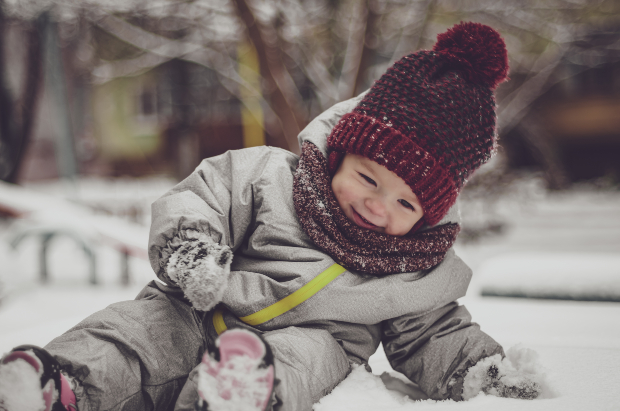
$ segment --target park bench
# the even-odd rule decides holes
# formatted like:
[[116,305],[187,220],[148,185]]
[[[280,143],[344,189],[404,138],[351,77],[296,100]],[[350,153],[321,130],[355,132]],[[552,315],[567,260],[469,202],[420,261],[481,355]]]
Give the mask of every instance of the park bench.
[[48,258],[50,244],[56,237],[63,236],[71,238],[82,248],[89,262],[89,281],[93,284],[99,283],[96,261],[96,245],[104,244],[111,247],[121,253],[120,282],[125,285],[129,284],[130,278],[129,259],[133,257],[148,260],[147,246],[148,242],[148,228],[113,216],[97,214],[88,208],[65,199],[34,192],[18,185],[0,182],[0,218],[10,220],[8,240],[12,247],[17,248],[25,238],[36,237],[40,242],[40,251],[38,256],[40,271],[40,281],[45,282],[49,281]]

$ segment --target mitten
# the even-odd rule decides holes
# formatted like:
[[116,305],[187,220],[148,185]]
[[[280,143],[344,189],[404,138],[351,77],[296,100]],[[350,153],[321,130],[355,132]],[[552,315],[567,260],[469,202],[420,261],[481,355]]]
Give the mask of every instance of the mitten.
[[217,244],[204,237],[198,240],[186,241],[170,255],[166,267],[166,272],[169,278],[181,288],[187,298],[198,311],[208,311],[221,301],[228,282],[232,257],[232,252],[228,246]]
[[463,388],[462,399],[467,400],[476,396],[480,392],[487,394],[501,397],[523,399],[534,399],[538,397],[542,390],[542,386],[541,375],[530,368],[521,366],[518,362],[516,366],[507,358],[502,359],[500,355],[497,354],[493,356],[481,359],[473,366],[469,368],[463,382]]

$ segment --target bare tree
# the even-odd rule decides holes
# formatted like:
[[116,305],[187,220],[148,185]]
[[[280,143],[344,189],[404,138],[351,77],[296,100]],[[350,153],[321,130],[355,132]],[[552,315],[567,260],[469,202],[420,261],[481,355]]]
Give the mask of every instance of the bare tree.
[[[264,122],[272,143],[297,151],[296,134],[313,116],[337,102],[352,96],[369,86],[391,62],[420,48],[430,48],[439,32],[462,20],[478,21],[496,27],[507,40],[510,55],[512,81],[499,88],[499,131],[504,134],[516,127],[544,143],[532,148],[550,164],[558,164],[544,144],[545,137],[535,126],[521,127],[523,120],[534,121],[534,117],[529,117],[533,103],[563,77],[557,71],[571,46],[583,33],[582,27],[612,19],[620,13],[612,0],[526,0],[517,4],[507,0],[307,0],[198,0],[190,2],[171,0],[148,1],[98,0],[5,0],[7,13],[24,19],[33,18],[48,9],[57,20],[68,21],[83,19],[141,50],[139,54],[123,60],[110,61],[94,58],[92,69],[93,82],[104,82],[119,76],[136,74],[173,59],[190,61],[210,68],[216,73],[222,85],[234,96],[253,94],[260,102],[266,118],[274,120]],[[263,84],[257,91],[239,75],[239,63],[236,58],[237,44],[249,38],[258,54]],[[556,166],[558,181],[561,170]]]
[[0,8],[0,180],[16,183],[18,171],[28,145],[31,138],[39,93],[41,88],[43,60],[42,58],[41,19],[23,24],[23,35],[25,40],[26,52],[24,56],[24,73],[18,94],[14,95],[7,83],[6,40],[7,27],[8,21]]

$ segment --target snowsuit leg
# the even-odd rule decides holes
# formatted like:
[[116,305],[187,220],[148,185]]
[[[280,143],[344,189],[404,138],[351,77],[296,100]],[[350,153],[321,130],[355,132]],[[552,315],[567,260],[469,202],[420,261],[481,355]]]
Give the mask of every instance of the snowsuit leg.
[[[296,327],[290,327],[283,329],[265,332],[263,336],[273,351],[275,359],[276,381],[275,390],[277,402],[273,411],[312,411],[312,405],[326,395],[347,376],[350,370],[350,364],[346,354],[342,348],[329,332],[319,329]],[[197,369],[190,374],[187,382],[180,395],[174,411],[186,411],[193,410],[193,405],[197,398]]]
[[312,411],[312,405],[326,395],[347,376],[350,370],[350,363],[344,350],[328,331],[318,329],[295,327],[287,328],[266,333],[265,338],[272,348],[276,361],[276,377],[278,381],[276,388],[276,397],[283,403],[276,411]]
[[52,341],[45,347],[81,385],[76,391],[79,411],[100,410],[171,410],[191,370],[199,363],[207,344],[201,321],[189,305],[182,300],[160,291],[152,281],[140,293],[135,300],[116,303],[90,316],[76,326]]

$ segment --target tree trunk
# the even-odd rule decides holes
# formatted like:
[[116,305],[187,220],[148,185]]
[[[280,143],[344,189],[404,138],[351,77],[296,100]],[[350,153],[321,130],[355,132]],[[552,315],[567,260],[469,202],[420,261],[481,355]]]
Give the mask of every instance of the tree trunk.
[[349,97],[353,97],[362,92],[365,85],[365,77],[367,71],[371,66],[376,40],[376,35],[374,32],[376,23],[380,16],[371,5],[370,0],[366,2],[367,12],[365,30],[363,38],[363,47],[360,59],[359,60],[359,65],[357,69],[351,96]]
[[271,107],[278,118],[279,127],[268,130],[276,145],[286,148],[295,153],[299,153],[299,148],[297,140],[297,136],[304,125],[300,120],[297,109],[300,105],[300,101],[293,101],[293,92],[285,89],[286,82],[282,78],[287,69],[279,57],[279,53],[266,43],[263,38],[252,11],[249,7],[246,0],[234,0],[238,16],[246,27],[248,36],[257,51],[261,73],[265,84],[264,89],[268,93]]
[[[32,136],[37,108],[38,99],[41,89],[43,76],[42,41],[42,19],[30,23],[25,36],[27,53],[25,65],[25,72],[21,95],[16,104],[5,82],[6,63],[3,50],[0,53],[0,145],[4,154],[0,158],[0,179],[13,183],[17,182],[19,170]],[[0,13],[0,41],[4,47],[4,41],[6,29],[6,21]]]
[[565,169],[558,155],[558,151],[552,142],[551,137],[542,125],[544,123],[535,115],[531,115],[521,119],[518,125],[518,129],[528,146],[532,151],[532,153],[542,166],[544,171],[544,177],[547,183],[549,189],[556,190],[566,189],[569,185],[569,180]]
[[338,81],[338,99],[341,101],[347,100],[353,96],[355,92],[354,88],[359,72],[361,59],[364,47],[366,33],[368,29],[368,0],[356,1],[349,2],[350,6],[349,10],[350,19],[348,22],[348,37],[342,67]]
[[200,162],[199,143],[195,130],[195,119],[192,113],[191,73],[188,69],[188,63],[178,59],[174,59],[168,65],[169,73],[169,77],[172,87],[172,120],[171,125],[167,133],[173,152],[174,169],[175,176],[179,181],[187,177]]
[[12,174],[16,166],[15,159],[19,151],[19,142],[16,138],[13,120],[13,100],[6,82],[6,65],[4,47],[7,29],[7,22],[0,8],[0,179],[5,180]]

